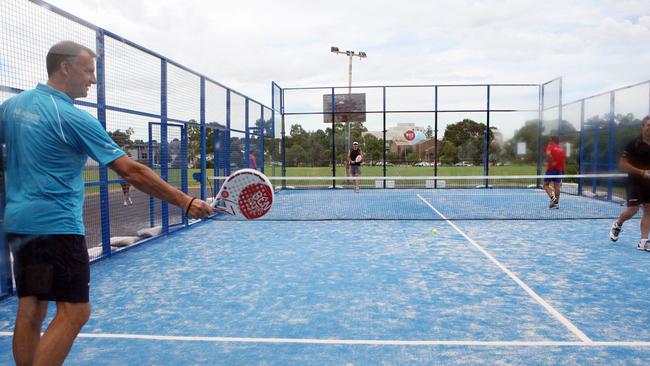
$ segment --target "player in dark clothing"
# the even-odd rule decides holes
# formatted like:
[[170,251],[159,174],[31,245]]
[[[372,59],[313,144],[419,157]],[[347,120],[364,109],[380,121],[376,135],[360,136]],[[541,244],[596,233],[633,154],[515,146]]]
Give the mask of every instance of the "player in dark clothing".
[[354,182],[355,188],[355,192],[359,192],[359,180],[358,178],[361,174],[361,162],[363,158],[363,154],[359,146],[357,141],[353,142],[352,150],[348,153],[348,158],[350,173],[355,178]]
[[629,143],[625,148],[619,161],[619,165],[620,169],[628,173],[628,177],[626,189],[627,193],[627,207],[613,224],[609,234],[612,241],[617,241],[622,227],[623,223],[633,217],[639,210],[642,205],[643,209],[643,214],[640,225],[641,237],[636,249],[650,251],[650,242],[648,242],[648,235],[650,231],[650,116],[646,116],[642,121],[642,126],[641,135]]
[[[547,157],[547,169],[545,175],[548,176],[544,178],[544,188],[550,200],[549,208],[559,209],[559,205],[561,178],[553,177],[564,174],[565,152],[563,148],[559,144],[559,139],[555,136],[551,136],[545,152]],[[551,183],[553,183],[553,188],[550,187]]]

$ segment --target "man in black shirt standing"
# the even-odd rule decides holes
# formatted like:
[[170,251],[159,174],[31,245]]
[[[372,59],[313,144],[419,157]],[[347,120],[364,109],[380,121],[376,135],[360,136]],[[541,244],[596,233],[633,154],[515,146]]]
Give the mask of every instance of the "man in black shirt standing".
[[641,135],[629,143],[625,148],[619,161],[619,165],[620,169],[628,173],[628,177],[626,189],[627,193],[627,207],[613,224],[610,233],[610,238],[613,242],[617,240],[622,227],[623,223],[631,218],[638,212],[640,207],[643,206],[643,213],[640,226],[641,234],[641,238],[636,249],[650,251],[650,243],[648,240],[648,235],[650,231],[650,116],[646,116],[642,121],[642,128]]
[[352,150],[348,154],[347,160],[349,164],[350,173],[354,178],[355,193],[359,193],[359,178],[358,178],[361,174],[361,162],[363,158],[363,154],[359,146],[358,142],[354,141],[352,146]]

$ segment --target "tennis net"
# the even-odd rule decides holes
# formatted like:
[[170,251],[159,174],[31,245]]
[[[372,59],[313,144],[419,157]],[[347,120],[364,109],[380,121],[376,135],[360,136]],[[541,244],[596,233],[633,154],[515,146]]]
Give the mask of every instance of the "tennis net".
[[[596,175],[569,175],[553,176],[561,181],[559,208],[550,208],[550,200],[544,189],[544,176],[536,175],[504,176],[444,176],[430,177],[422,176],[366,177],[269,177],[275,189],[275,200],[272,210],[260,220],[297,220],[301,221],[340,220],[488,220],[499,219],[530,220],[597,219],[612,219],[618,216],[625,201],[625,187],[627,176],[623,174],[600,174]],[[209,177],[216,192],[227,177]],[[238,219],[224,215],[223,219]]]

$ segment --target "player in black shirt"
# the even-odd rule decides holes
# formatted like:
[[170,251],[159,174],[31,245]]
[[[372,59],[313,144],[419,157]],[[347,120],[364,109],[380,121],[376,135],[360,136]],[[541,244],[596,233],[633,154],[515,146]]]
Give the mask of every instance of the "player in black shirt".
[[637,247],[640,250],[650,251],[650,243],[648,240],[648,235],[650,231],[650,116],[646,116],[642,121],[642,126],[641,135],[629,143],[625,148],[620,158],[619,163],[620,169],[628,173],[628,177],[626,189],[627,193],[627,207],[620,215],[618,219],[614,222],[610,231],[610,238],[613,242],[617,240],[622,227],[623,223],[633,217],[639,210],[642,205],[643,209],[643,214],[640,225],[641,237]]
[[354,141],[352,146],[352,150],[348,153],[348,157],[347,159],[349,163],[350,173],[354,177],[355,192],[359,192],[359,178],[358,178],[361,174],[361,162],[363,158],[363,154],[359,146],[358,142]]

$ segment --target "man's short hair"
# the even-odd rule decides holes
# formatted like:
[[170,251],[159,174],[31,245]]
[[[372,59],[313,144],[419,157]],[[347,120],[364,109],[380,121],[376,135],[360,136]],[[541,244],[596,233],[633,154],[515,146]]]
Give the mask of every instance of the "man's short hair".
[[46,59],[46,63],[48,75],[49,78],[57,71],[58,71],[62,62],[67,60],[69,62],[74,63],[81,52],[84,51],[88,53],[93,58],[97,57],[94,51],[89,48],[71,41],[62,41],[52,46],[48,52]]
[[550,141],[548,142],[558,143],[559,141],[558,137],[556,136],[549,136],[548,140]]

